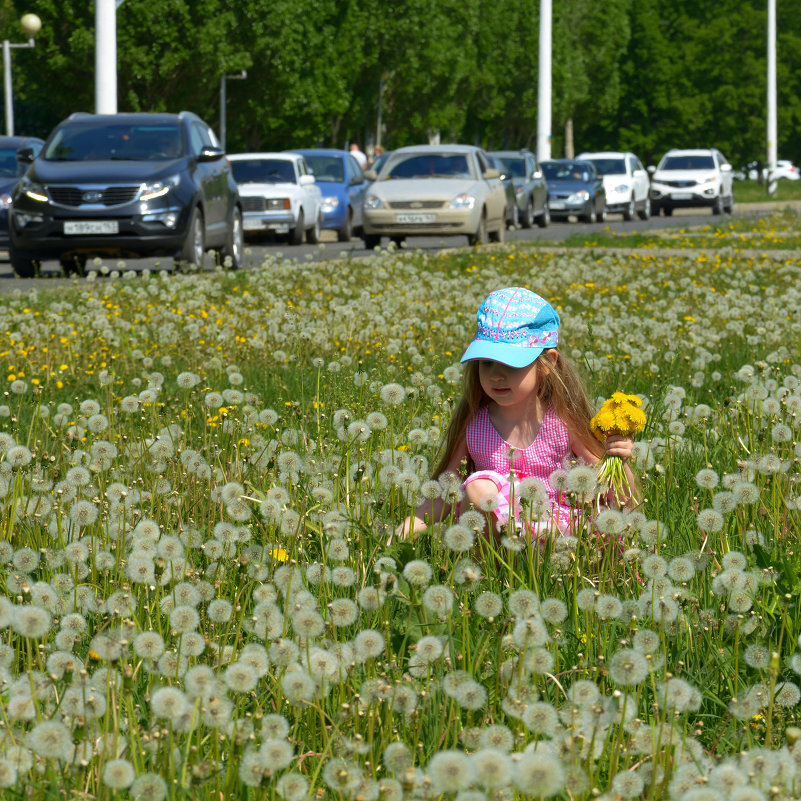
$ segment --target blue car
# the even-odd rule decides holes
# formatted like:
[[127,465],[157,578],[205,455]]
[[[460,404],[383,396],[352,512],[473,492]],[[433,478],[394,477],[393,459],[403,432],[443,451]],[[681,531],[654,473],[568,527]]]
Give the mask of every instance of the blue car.
[[33,137],[20,136],[8,137],[3,135],[0,139],[0,249],[6,250],[9,246],[8,215],[8,210],[11,204],[11,197],[13,189],[28,166],[26,163],[19,162],[16,157],[18,150],[28,147],[33,149],[34,156],[37,155],[43,144],[43,140]]
[[302,149],[292,151],[303,155],[323,195],[322,207],[323,217],[322,228],[337,230],[338,241],[345,242],[350,240],[353,234],[361,235],[363,221],[362,212],[364,197],[368,183],[358,162],[348,151],[335,149]]

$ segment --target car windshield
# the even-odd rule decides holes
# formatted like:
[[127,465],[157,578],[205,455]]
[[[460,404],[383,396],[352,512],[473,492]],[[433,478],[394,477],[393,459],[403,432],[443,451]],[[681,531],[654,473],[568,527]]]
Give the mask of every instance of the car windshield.
[[296,183],[295,171],[292,162],[286,159],[236,159],[231,161],[232,170],[235,181],[240,184],[249,183]]
[[658,169],[667,171],[678,170],[691,170],[714,169],[714,158],[710,155],[686,155],[682,156],[669,156],[664,159]]
[[20,163],[16,159],[17,148],[9,149],[0,149],[0,178],[13,178],[20,177],[28,166]]
[[180,126],[173,123],[153,124],[119,123],[87,124],[75,123],[66,125],[58,129],[43,151],[43,159],[50,161],[140,160],[145,161],[165,161],[185,156],[184,140]]
[[546,161],[541,163],[541,167],[547,180],[568,181],[586,181],[590,180],[590,174],[587,163],[576,162]]
[[399,157],[396,161],[390,164],[386,172],[381,176],[382,180],[435,178],[458,179],[471,178],[471,174],[467,156],[460,153],[431,153],[421,154],[417,153]]
[[592,161],[597,171],[601,175],[625,175],[626,171],[625,160],[617,158],[593,158]]
[[344,163],[342,159],[334,156],[316,155],[306,155],[305,158],[308,166],[317,181],[344,183],[345,179]]
[[501,161],[505,167],[505,171],[515,178],[525,178],[525,161],[523,158],[507,157],[501,157]]

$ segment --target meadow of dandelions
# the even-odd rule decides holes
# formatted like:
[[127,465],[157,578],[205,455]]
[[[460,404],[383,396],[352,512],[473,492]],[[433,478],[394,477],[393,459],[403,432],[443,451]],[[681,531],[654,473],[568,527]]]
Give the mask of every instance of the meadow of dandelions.
[[[0,788],[3,798],[235,798],[428,799],[584,798],[760,801],[801,796],[799,537],[801,533],[801,266],[797,260],[754,260],[721,253],[691,259],[548,254],[511,246],[439,255],[382,251],[364,261],[265,263],[260,269],[187,275],[117,273],[58,292],[33,291],[0,297],[4,396],[0,411]],[[390,535],[422,497],[460,498],[459,476],[429,477],[460,384],[459,356],[473,331],[475,308],[490,290],[522,282],[552,300],[562,314],[561,348],[583,373],[598,402],[617,389],[640,395],[650,422],[635,449],[644,502],[638,509],[591,511],[595,522],[539,544],[511,529],[494,543],[481,536],[487,510],[466,510],[409,542]],[[577,506],[596,509],[595,471],[568,463],[554,478]],[[529,520],[542,513],[542,488],[528,480],[519,490]]]

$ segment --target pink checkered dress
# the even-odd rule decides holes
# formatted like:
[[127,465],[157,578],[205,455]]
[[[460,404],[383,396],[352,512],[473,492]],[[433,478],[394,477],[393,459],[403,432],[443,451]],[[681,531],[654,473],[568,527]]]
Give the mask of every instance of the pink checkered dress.
[[[536,477],[542,481],[553,506],[554,515],[558,520],[570,518],[570,508],[564,501],[564,496],[550,484],[549,477],[555,470],[563,467],[565,458],[571,453],[568,428],[550,406],[546,412],[534,441],[524,449],[515,448],[503,439],[492,424],[487,406],[483,406],[468,424],[466,430],[466,443],[477,472],[469,477],[466,483],[475,478],[488,477],[498,482],[494,475],[504,478],[506,484],[512,469],[510,454],[513,450],[515,477],[519,480],[529,477]],[[504,492],[506,486],[499,486],[499,491]]]

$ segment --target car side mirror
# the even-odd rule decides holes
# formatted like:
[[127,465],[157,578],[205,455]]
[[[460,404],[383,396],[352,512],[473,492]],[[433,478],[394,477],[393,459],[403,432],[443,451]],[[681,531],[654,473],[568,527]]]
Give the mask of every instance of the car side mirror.
[[364,176],[362,175],[356,175],[351,178],[350,183],[351,186],[356,185],[362,184],[364,181]]
[[315,179],[314,176],[306,174],[299,177],[299,185],[304,186],[310,185],[315,183]]
[[28,146],[19,149],[16,153],[16,160],[22,164],[31,164],[35,158],[35,153],[34,148]]
[[647,169],[647,172],[651,175],[655,174],[656,168],[654,165],[649,165]]
[[541,171],[537,170],[535,170],[531,175],[531,179],[534,180],[538,180],[542,179],[543,175]]
[[732,168],[731,164],[727,163],[725,163],[720,165],[721,172],[731,172]]
[[644,170],[640,169],[637,169],[633,171],[633,176],[636,177],[643,177],[647,174]]
[[377,172],[374,170],[367,170],[364,174],[364,178],[368,181],[373,182],[377,180]]
[[495,179],[500,179],[501,175],[500,171],[494,168],[489,168],[484,171],[483,175],[484,179],[488,180]]
[[220,159],[224,156],[224,152],[221,148],[217,147],[205,146],[200,152],[197,157],[197,162],[212,162]]

